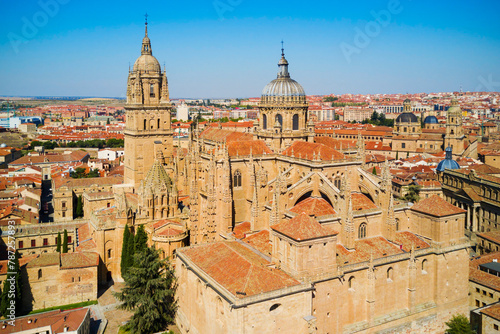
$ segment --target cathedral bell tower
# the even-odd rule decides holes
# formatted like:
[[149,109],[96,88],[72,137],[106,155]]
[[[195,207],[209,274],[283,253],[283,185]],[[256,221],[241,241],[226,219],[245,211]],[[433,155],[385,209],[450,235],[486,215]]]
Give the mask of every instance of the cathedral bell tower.
[[155,158],[155,146],[160,148],[167,164],[171,159],[173,147],[173,132],[171,126],[171,112],[172,106],[169,100],[168,82],[164,68],[162,72],[159,62],[152,54],[151,44],[148,34],[147,20],[145,26],[145,36],[142,41],[141,56],[137,59],[129,73],[127,87],[127,102],[125,106],[126,118],[126,126],[124,131],[125,147],[125,160],[124,183],[136,186],[145,178],[146,174],[153,165]]
[[462,125],[462,111],[460,107],[456,98],[453,98],[450,106],[447,112],[446,132],[445,139],[445,147],[451,147],[453,155],[461,155],[464,150],[464,137],[465,137]]

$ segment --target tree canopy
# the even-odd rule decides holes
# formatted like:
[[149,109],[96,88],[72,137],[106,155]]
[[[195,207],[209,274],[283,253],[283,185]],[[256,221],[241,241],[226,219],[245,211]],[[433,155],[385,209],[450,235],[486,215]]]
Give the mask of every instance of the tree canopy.
[[459,314],[460,315],[454,315],[449,321],[445,323],[447,327],[445,334],[473,334],[474,332],[471,328],[470,323],[467,317],[463,315]]
[[170,265],[167,259],[163,260],[160,259],[158,250],[153,247],[152,248],[146,247],[145,250],[134,255],[134,265],[130,267],[124,277],[125,282],[125,286],[120,293],[114,293],[115,297],[123,303],[119,307],[123,309],[132,311],[135,313],[124,328],[132,333],[143,334],[155,333],[166,329],[168,325],[173,324],[175,315],[177,308],[177,302],[175,298],[175,294],[177,286],[173,270]]

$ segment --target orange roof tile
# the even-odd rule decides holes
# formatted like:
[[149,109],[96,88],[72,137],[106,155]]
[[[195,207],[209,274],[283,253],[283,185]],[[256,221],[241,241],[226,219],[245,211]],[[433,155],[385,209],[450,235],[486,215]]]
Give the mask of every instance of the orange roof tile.
[[266,145],[264,141],[260,140],[243,140],[241,141],[231,141],[227,143],[228,153],[231,156],[235,156],[239,155],[244,156],[252,154],[252,155],[273,154],[272,150]]
[[268,230],[263,230],[259,232],[248,236],[241,240],[244,242],[250,245],[257,250],[266,255],[271,255],[272,249],[272,244],[270,240],[270,234]]
[[365,195],[361,193],[352,193],[351,197],[352,199],[352,207],[354,211],[366,210],[371,209],[376,209],[378,208],[373,201],[372,201]]
[[341,160],[345,158],[343,154],[339,152],[334,149],[323,144],[307,142],[303,141],[296,141],[281,153],[284,155],[289,156],[299,157],[304,159],[308,159],[312,160],[315,155],[316,159],[320,158],[325,161],[334,160]]
[[446,201],[436,194],[430,197],[422,200],[417,203],[411,207],[411,211],[412,210],[435,216],[441,217],[463,213],[467,212],[466,211],[451,204]]
[[319,216],[332,215],[336,213],[332,206],[323,198],[318,198],[310,197],[295,205],[294,207],[290,209],[291,212],[299,214],[304,213],[310,216],[321,217]]
[[202,270],[236,297],[241,298],[298,285],[301,283],[279,269],[274,269],[269,266],[271,263],[249,249],[235,241],[223,241],[195,246],[188,248],[179,249],[177,254],[183,254],[192,261]]
[[331,228],[323,226],[313,218],[309,216],[305,213],[302,213],[287,221],[282,222],[275,225],[271,226],[272,229],[293,239],[298,241],[302,241],[307,240],[329,236],[339,234]]

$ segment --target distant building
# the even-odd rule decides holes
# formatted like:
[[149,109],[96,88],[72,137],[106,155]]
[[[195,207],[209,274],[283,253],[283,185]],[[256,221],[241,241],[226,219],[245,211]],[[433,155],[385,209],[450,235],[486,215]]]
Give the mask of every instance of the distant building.
[[89,308],[82,308],[65,311],[57,310],[20,317],[15,318],[15,326],[9,325],[7,320],[0,321],[0,333],[5,334],[12,334],[16,333],[29,334],[57,334],[61,333],[74,334],[90,334],[90,312]]
[[176,119],[180,121],[189,121],[189,107],[184,103],[182,103],[182,104],[176,107],[177,112]]

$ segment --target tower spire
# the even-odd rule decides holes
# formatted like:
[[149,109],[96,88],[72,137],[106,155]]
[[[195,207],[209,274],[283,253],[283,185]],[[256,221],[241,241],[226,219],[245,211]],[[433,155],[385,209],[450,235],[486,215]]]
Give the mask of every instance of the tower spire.
[[277,78],[289,78],[290,76],[288,70],[288,62],[285,58],[284,54],[283,41],[281,41],[282,46],[281,53],[281,58],[279,61],[278,65],[280,69],[279,70]]
[[150,40],[148,36],[148,24],[147,19],[148,15],[146,12],[145,17],[145,35],[142,42],[142,47],[141,54],[144,55],[152,55],[151,45]]
[[146,38],[148,35],[148,31],[147,29],[148,23],[147,21],[148,15],[146,12],[145,17],[145,34]]
[[284,46],[284,41],[283,40],[281,41],[282,49],[281,47],[282,54],[281,54],[283,58],[284,56],[284,49],[283,44]]

